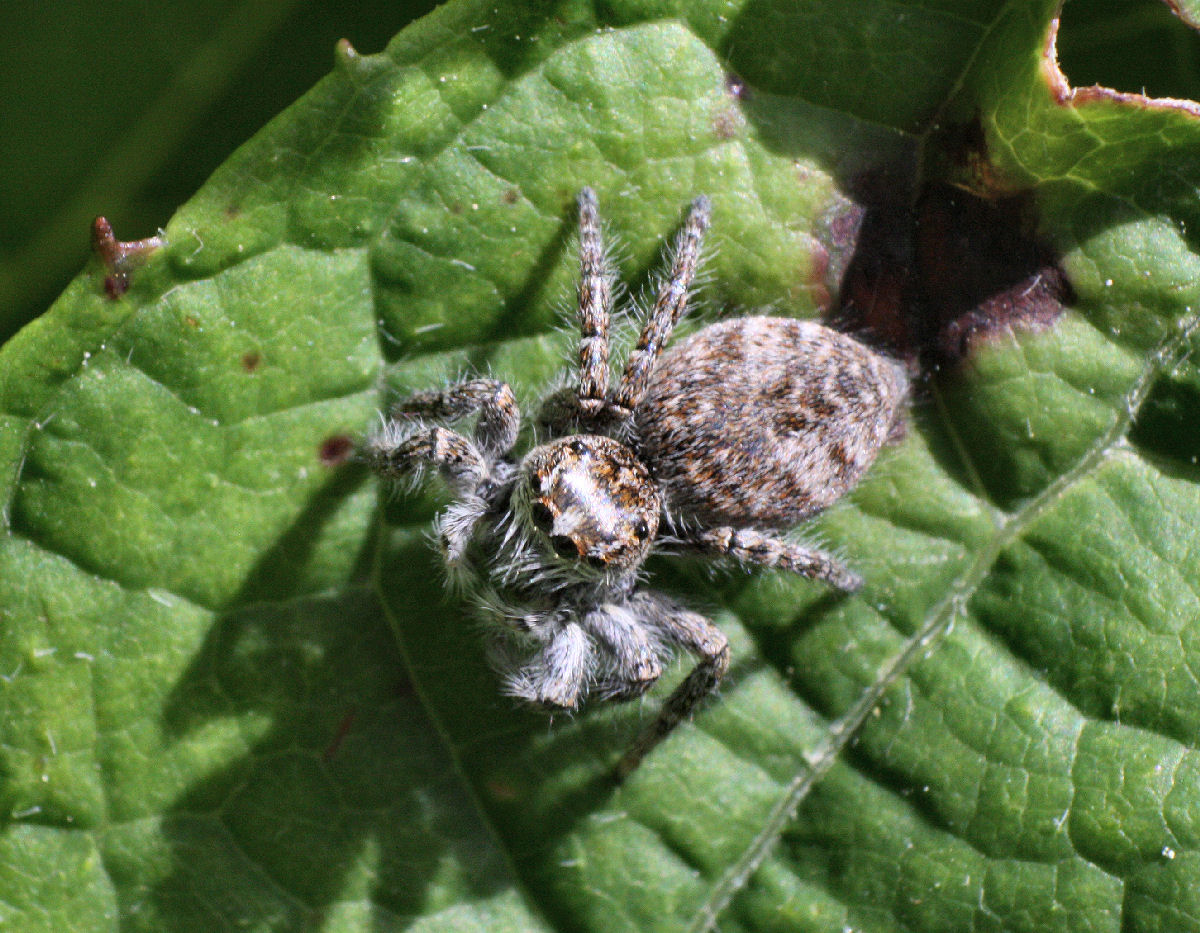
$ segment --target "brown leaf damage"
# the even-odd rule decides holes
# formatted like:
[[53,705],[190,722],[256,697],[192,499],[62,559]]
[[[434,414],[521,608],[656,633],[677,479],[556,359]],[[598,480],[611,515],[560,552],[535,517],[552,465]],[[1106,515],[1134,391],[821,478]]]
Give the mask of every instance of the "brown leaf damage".
[[135,241],[120,241],[116,239],[110,222],[102,215],[93,221],[91,232],[92,251],[104,265],[106,272],[103,287],[109,298],[115,301],[128,291],[131,273],[146,261],[150,255],[165,244],[162,234]]
[[883,201],[868,208],[861,218],[855,250],[842,284],[837,315],[850,329],[867,331],[893,352],[926,370],[955,366],[983,342],[1015,330],[1040,330],[1052,326],[1072,299],[1072,290],[1053,250],[1038,238],[1032,200],[1027,194],[987,198],[941,182],[927,184],[911,204]]

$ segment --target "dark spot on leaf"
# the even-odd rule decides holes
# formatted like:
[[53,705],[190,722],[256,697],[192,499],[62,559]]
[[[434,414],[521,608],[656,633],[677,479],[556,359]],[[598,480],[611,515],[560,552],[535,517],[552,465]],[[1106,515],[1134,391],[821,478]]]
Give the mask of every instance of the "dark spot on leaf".
[[751,95],[751,91],[741,76],[732,72],[728,72],[725,77],[725,87],[728,94],[735,99],[743,101],[748,100]]
[[463,213],[464,209],[463,205],[458,202],[451,202],[448,206],[448,210],[452,215],[457,216],[461,215]]
[[520,190],[514,187],[510,187],[504,191],[501,197],[503,203],[510,205],[517,203],[520,197]]
[[322,464],[328,467],[338,466],[346,461],[350,456],[354,448],[353,440],[347,435],[333,435],[322,442],[319,448],[319,458]]
[[113,273],[106,276],[103,283],[104,290],[108,298],[112,300],[117,300],[127,292],[129,288],[129,280],[127,275],[123,273]]
[[192,328],[199,328],[199,321],[195,317],[191,315],[184,316],[184,324]]
[[241,363],[244,370],[248,373],[252,373],[256,371],[262,361],[262,357],[260,353],[256,351],[249,351],[242,356]]
[[720,140],[728,140],[737,137],[745,124],[745,119],[740,110],[735,106],[720,107],[713,115],[712,122],[712,128],[715,137]]
[[357,714],[356,710],[352,708],[345,715],[339,724],[329,744],[325,749],[322,755],[324,761],[329,762],[334,758],[352,728]]

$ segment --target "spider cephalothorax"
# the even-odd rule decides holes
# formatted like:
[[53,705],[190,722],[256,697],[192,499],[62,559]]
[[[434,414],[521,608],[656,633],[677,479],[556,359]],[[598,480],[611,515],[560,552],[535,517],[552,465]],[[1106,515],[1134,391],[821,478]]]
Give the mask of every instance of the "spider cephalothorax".
[[[675,548],[793,571],[851,592],[862,581],[829,555],[776,534],[826,507],[854,485],[894,430],[909,386],[902,367],[852,339],[811,322],[771,317],[744,317],[711,324],[660,357],[686,304],[710,213],[709,200],[697,197],[676,243],[672,265],[618,381],[610,381],[608,339],[612,284],[602,246],[595,194],[587,188],[580,194],[579,376],[575,387],[546,397],[536,419],[550,439],[521,456],[514,455],[521,418],[511,389],[497,380],[476,379],[404,399],[364,449],[370,464],[385,477],[407,477],[427,465],[437,466],[457,497],[438,522],[445,559],[481,609],[509,633],[508,644],[493,652],[510,695],[550,709],[575,709],[586,695],[623,700],[642,695],[657,679],[672,648],[682,648],[698,658],[697,665],[665,702],[658,717],[617,765],[624,776],[719,684],[730,663],[727,640],[710,620],[654,590],[639,587],[638,573],[656,543],[668,537]],[[437,423],[478,416],[469,439]]]
[[621,572],[636,568],[645,559],[658,526],[663,501],[647,469],[628,446],[601,435],[573,435],[535,448],[523,459],[513,505],[525,511],[533,525],[544,535],[555,552],[566,560],[581,560],[594,569]]

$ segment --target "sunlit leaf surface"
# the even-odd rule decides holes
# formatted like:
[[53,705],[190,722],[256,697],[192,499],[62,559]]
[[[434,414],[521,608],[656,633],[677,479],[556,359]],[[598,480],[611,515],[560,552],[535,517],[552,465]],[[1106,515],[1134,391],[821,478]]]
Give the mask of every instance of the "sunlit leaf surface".
[[[236,153],[166,226],[166,241],[111,299],[98,261],[0,353],[0,460],[5,465],[0,577],[0,925],[25,930],[746,930],[1179,930],[1200,928],[1200,473],[1200,378],[1190,329],[1199,304],[1200,122],[1195,107],[1070,88],[1048,52],[1054,4],[987,0],[511,4],[452,1],[368,58],[344,49],[337,70]],[[713,614],[736,650],[724,691],[617,789],[607,772],[683,668],[639,705],[594,709],[553,725],[500,697],[474,623],[444,588],[425,530],[440,501],[438,490],[383,503],[374,482],[342,455],[393,394],[480,370],[508,379],[528,407],[569,357],[574,193],[596,187],[623,281],[638,294],[694,194],[709,193],[716,208],[697,320],[762,308],[803,316],[844,313],[911,333],[980,237],[960,235],[968,198],[985,217],[1008,218],[1051,256],[1067,308],[1004,317],[992,308],[918,388],[907,436],[885,451],[865,483],[804,533],[838,550],[868,581],[861,595],[837,599],[810,582],[656,560],[655,583]],[[901,281],[905,300],[864,304],[864,284]],[[1043,276],[1019,294],[1048,296]]]

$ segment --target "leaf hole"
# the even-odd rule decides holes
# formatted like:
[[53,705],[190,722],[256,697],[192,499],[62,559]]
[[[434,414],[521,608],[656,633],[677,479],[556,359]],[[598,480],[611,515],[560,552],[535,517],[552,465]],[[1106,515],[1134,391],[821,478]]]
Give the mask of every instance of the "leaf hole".
[[1073,87],[1098,85],[1124,92],[1161,98],[1200,99],[1200,31],[1179,16],[1178,5],[1165,0],[1070,0],[1062,11],[1057,39],[1058,66]]

